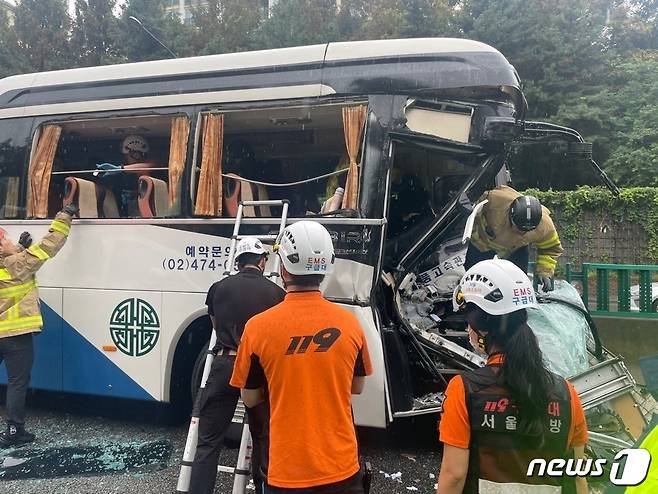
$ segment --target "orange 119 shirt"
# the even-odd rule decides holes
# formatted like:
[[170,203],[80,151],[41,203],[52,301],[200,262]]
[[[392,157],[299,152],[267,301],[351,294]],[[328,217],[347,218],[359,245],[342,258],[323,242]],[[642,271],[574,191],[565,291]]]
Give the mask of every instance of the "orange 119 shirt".
[[350,312],[324,299],[319,291],[287,293],[284,302],[250,319],[246,325],[238,351],[231,383],[235,387],[253,389],[266,386],[269,392],[270,416],[270,434],[268,484],[284,488],[303,488],[339,482],[355,474],[359,470],[357,442],[351,407],[351,389],[354,376],[364,376],[373,373],[364,333],[357,320]]

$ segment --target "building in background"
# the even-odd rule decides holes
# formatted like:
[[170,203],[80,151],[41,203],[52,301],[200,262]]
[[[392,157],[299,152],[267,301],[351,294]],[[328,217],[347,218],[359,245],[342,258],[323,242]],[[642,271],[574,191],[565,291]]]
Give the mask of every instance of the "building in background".
[[[208,4],[208,0],[166,0],[166,10],[167,14],[177,14],[184,23],[190,23],[192,20],[193,9],[203,8]],[[278,0],[260,0],[262,8],[269,13]]]

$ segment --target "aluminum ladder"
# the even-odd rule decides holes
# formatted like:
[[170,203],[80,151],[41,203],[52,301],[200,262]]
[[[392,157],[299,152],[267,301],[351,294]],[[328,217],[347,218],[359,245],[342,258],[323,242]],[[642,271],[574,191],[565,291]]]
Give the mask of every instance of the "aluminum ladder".
[[[189,489],[192,466],[197,446],[201,397],[205,388],[214,356],[212,352],[218,337],[213,327],[209,344],[199,391],[196,396],[186,442],[177,485],[176,493],[187,493]],[[245,494],[250,474],[251,454],[252,449],[250,432],[245,420],[246,416],[246,409],[243,403],[239,400],[232,422],[243,424],[242,434],[239,448],[237,465],[234,467],[218,465],[218,472],[234,474],[234,481],[232,494]],[[253,201],[240,201],[230,245],[227,269],[223,274],[227,276],[235,274],[235,253],[238,241],[247,236],[239,234],[245,207],[271,206],[282,207],[278,235],[255,235],[249,237],[256,237],[264,242],[274,242],[282,232],[287,222],[289,204],[287,200],[257,200]],[[279,270],[280,258],[274,255],[274,265],[272,270],[264,276],[280,281]]]

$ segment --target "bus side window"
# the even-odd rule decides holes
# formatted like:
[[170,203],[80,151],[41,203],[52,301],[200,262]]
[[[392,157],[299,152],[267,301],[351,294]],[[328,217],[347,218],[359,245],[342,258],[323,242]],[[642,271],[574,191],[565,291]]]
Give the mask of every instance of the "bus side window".
[[0,133],[3,137],[0,143],[0,219],[24,218],[26,213],[25,204],[25,186],[27,174],[29,143],[32,119],[13,119],[9,120],[0,120]]
[[398,144],[395,149],[393,167],[391,171],[391,187],[389,199],[390,203],[388,215],[388,239],[395,240],[388,248],[388,255],[393,258],[404,251],[418,236],[418,231],[426,227],[455,197],[473,170],[472,160],[410,144]]
[[186,162],[190,127],[188,116],[161,115],[138,117],[113,117],[94,120],[67,121],[60,123],[43,125],[40,131],[56,126],[62,129],[57,143],[44,143],[56,146],[47,198],[43,199],[48,205],[48,216],[52,217],[64,204],[73,203],[80,207],[80,218],[102,218],[161,217],[178,216],[181,211],[181,180]]
[[[196,215],[235,217],[240,200],[288,199],[290,207],[288,215],[298,217],[342,210],[341,191],[336,192],[338,188],[346,189],[349,161],[348,155],[351,151],[357,165],[365,122],[366,109],[363,104],[333,104],[309,105],[204,114],[202,120],[204,127],[210,122],[213,126],[201,132],[197,145],[199,171],[197,176]],[[271,206],[249,206],[244,209],[244,216],[268,217],[280,215],[279,209]],[[362,113],[362,119],[347,118],[353,150],[346,150],[345,115]],[[219,202],[213,194],[217,193],[212,183],[217,170],[222,174],[222,197]],[[218,141],[222,144],[223,153],[221,165],[216,161],[218,152],[214,147]],[[346,209],[358,208],[353,196]],[[358,189],[358,170],[353,172],[357,179],[352,181]],[[213,119],[221,120],[221,124],[214,125]],[[212,134],[213,139],[207,139],[206,134]],[[331,211],[326,207],[329,202],[332,206]]]

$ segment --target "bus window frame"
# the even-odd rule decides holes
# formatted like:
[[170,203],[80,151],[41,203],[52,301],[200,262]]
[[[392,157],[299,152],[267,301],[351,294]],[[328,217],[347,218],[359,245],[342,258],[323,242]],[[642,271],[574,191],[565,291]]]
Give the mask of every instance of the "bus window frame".
[[[164,113],[149,109],[143,112],[136,112],[132,109],[104,112],[97,114],[92,113],[83,115],[77,114],[64,115],[65,118],[52,119],[52,115],[41,118],[35,117],[32,124],[32,136],[31,147],[28,161],[26,165],[26,175],[29,183],[29,170],[42,129],[45,125],[60,125],[70,123],[111,119],[136,119],[149,117],[156,118],[167,118],[172,121],[175,117],[184,116],[188,118],[191,127],[194,123],[194,117],[198,112],[195,106],[185,106],[181,107],[168,107]],[[177,218],[192,218],[187,212],[187,205],[183,198],[188,198],[183,186],[186,182],[185,175],[190,168],[190,147],[192,143],[189,135],[187,156],[182,178],[180,182],[181,187],[180,196],[180,208]],[[129,221],[147,219],[139,217],[127,217],[125,218],[91,218],[77,219],[77,221],[85,221],[106,223],[115,220],[125,220]],[[160,219],[175,219],[161,216],[160,218],[150,218],[150,221]],[[27,191],[24,202],[27,208]],[[38,217],[27,221],[38,221]],[[52,218],[45,219],[49,222]]]
[[11,121],[16,121],[25,126],[26,130],[22,135],[16,134],[17,137],[12,140],[25,139],[26,148],[30,145],[23,158],[22,171],[19,177],[19,189],[17,209],[17,216],[12,218],[0,218],[3,223],[11,224],[13,222],[25,221],[26,219],[29,188],[29,164],[31,161],[33,150],[33,142],[30,138],[34,127],[34,117],[28,116],[14,119],[0,119],[0,127],[4,124],[11,125]]
[[[190,188],[188,196],[190,200],[191,207],[190,218],[198,217],[193,214],[198,184],[196,175],[201,172],[202,146],[202,120],[204,115],[213,114],[219,114],[238,113],[248,111],[262,111],[282,109],[328,106],[337,106],[341,108],[349,106],[366,105],[368,115],[371,110],[368,95],[364,95],[360,97],[349,96],[344,98],[332,98],[327,100],[309,99],[282,101],[272,101],[244,104],[246,103],[231,103],[224,105],[198,109],[194,141],[193,162],[190,172],[191,174],[189,182]],[[369,124],[369,118],[366,117],[360,146],[359,179],[358,190],[360,203],[363,181],[363,175],[362,171],[364,167]],[[306,218],[316,219],[321,218],[320,214]],[[278,221],[277,217],[272,217],[273,223]],[[359,203],[356,211],[362,211]],[[226,131],[226,125],[223,130]]]
[[425,250],[442,235],[446,228],[457,218],[466,214],[465,201],[472,205],[487,188],[487,184],[494,180],[496,175],[504,165],[505,153],[484,153],[481,163],[466,180],[464,184],[455,196],[443,209],[427,227],[426,232],[398,259],[396,270],[396,276],[405,276],[419,260]]

